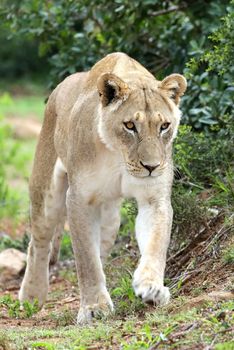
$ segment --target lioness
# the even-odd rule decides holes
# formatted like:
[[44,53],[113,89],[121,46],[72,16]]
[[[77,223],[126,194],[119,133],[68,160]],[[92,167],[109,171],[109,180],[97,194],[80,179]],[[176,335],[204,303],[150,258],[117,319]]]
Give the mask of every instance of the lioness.
[[161,304],[168,303],[170,295],[169,290],[163,284],[166,255],[169,242],[173,214],[170,200],[173,175],[172,154],[172,142],[176,134],[180,119],[179,101],[186,89],[186,79],[178,74],[173,74],[158,82],[144,67],[124,53],[113,53],[100,60],[90,71],[71,75],[58,85],[49,98],[46,108],[44,121],[36,153],[30,184],[31,214],[31,240],[28,251],[27,267],[19,295],[20,301],[38,299],[40,307],[46,301],[49,283],[49,262],[55,259],[59,249],[59,237],[63,229],[66,213],[68,217],[76,263],[80,292],[80,306],[77,323],[89,323],[96,312],[113,310],[113,305],[107,289],[102,265],[114,242],[120,225],[120,216],[119,211],[122,198],[134,197],[138,203],[138,215],[136,221],[136,235],[141,255],[140,261],[133,278],[133,287],[137,296],[141,296],[143,300]]

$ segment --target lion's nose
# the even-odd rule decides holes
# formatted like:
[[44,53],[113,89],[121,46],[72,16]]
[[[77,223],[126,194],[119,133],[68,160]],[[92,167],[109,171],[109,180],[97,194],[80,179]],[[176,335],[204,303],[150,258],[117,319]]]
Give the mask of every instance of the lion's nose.
[[146,164],[142,162],[140,162],[143,167],[147,169],[150,173],[151,174],[160,164],[160,162],[159,162],[156,164],[152,165]]

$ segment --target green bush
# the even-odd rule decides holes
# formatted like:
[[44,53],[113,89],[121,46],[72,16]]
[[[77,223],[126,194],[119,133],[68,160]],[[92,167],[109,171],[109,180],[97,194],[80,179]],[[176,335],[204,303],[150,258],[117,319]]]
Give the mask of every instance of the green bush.
[[204,61],[208,62],[209,70],[218,71],[221,76],[225,73],[229,74],[233,72],[233,68],[229,63],[233,61],[234,55],[234,38],[233,34],[234,30],[234,0],[232,0],[228,8],[228,12],[226,16],[222,18],[222,25],[220,25],[218,29],[209,36],[213,43],[213,47],[205,53],[204,58],[203,56]]
[[232,118],[229,116],[223,116],[220,120],[220,124],[213,128],[213,132],[207,133],[202,132],[198,133],[192,132],[192,127],[184,125],[180,126],[178,135],[174,147],[174,163],[184,181],[193,182],[197,187],[199,189],[212,186],[215,182],[217,178],[223,179],[227,175],[227,171],[232,168],[234,163],[233,156],[234,128],[234,124]]
[[[30,40],[23,36],[16,37],[12,37],[10,30],[0,25],[0,48],[1,46],[0,55],[0,73],[1,79],[7,79],[12,81],[21,77],[30,76],[38,76],[42,74],[46,75],[48,68],[48,64],[46,64],[46,59],[38,57],[38,48],[39,44],[34,40]],[[22,47],[24,48],[22,51]]]
[[[203,223],[208,214],[207,207],[216,206],[223,210],[225,208],[231,211],[234,201],[234,163],[233,154],[234,132],[234,125],[230,116],[222,118],[222,127],[218,127],[211,133],[206,133],[202,132],[198,133],[192,132],[191,127],[184,125],[180,126],[177,138],[175,142],[174,149],[175,181],[172,195],[174,211],[174,228],[179,227],[179,232],[192,232]],[[210,198],[205,201],[199,198],[199,194],[205,191],[211,191]]]
[[203,65],[203,69],[200,69],[193,73],[191,72],[191,68],[185,69],[185,74],[188,78],[188,88],[185,95],[182,100],[182,106],[183,114],[182,123],[192,126],[195,130],[200,131],[204,130],[209,132],[216,124],[218,127],[225,126],[222,120],[225,116],[229,116],[233,119],[233,110],[230,102],[233,98],[234,88],[232,81],[232,76],[227,74],[222,77],[212,73],[204,71],[205,67]]
[[234,117],[233,109],[230,102],[234,96],[234,84],[233,79],[234,69],[232,64],[234,57],[234,40],[232,35],[234,27],[234,1],[232,0],[227,8],[227,13],[225,17],[219,19],[219,24],[217,29],[212,31],[209,37],[210,41],[199,51],[195,52],[195,56],[190,59],[184,72],[188,79],[188,89],[183,100],[184,122],[190,124],[197,130],[205,129],[206,130],[211,130],[213,125],[218,125],[223,128],[222,117],[227,116]]
[[[2,15],[8,15],[8,21],[13,31],[31,38],[37,38],[40,43],[40,55],[50,55],[50,61],[54,69],[53,74],[54,79],[61,78],[65,75],[72,73],[76,70],[88,68],[103,56],[112,51],[124,51],[139,60],[154,72],[162,73],[166,69],[170,73],[172,68],[181,72],[188,58],[203,51],[204,47],[208,40],[207,36],[218,27],[220,17],[224,15],[228,1],[217,0],[204,2],[200,0],[192,3],[175,0],[169,3],[166,1],[160,2],[153,0],[143,2],[139,0],[132,2],[121,0],[110,2],[106,0],[91,3],[87,0],[75,1],[58,0],[51,2],[47,2],[36,0],[29,2],[25,0],[12,1],[10,6],[5,0],[2,5]],[[125,30],[130,27],[135,30]]]

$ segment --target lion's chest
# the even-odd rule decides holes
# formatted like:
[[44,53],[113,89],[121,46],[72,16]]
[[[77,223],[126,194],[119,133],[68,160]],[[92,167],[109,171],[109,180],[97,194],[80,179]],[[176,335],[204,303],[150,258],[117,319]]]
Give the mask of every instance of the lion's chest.
[[81,175],[81,178],[78,179],[80,190],[83,197],[89,205],[98,205],[114,200],[118,200],[121,196],[121,165],[117,158],[112,157],[108,157],[104,156],[98,158],[95,163],[89,165]]
[[80,188],[83,197],[89,205],[99,205],[118,200],[121,198],[135,198],[139,201],[143,200],[144,201],[153,196],[156,197],[162,195],[161,191],[165,186],[164,181],[161,180],[151,179],[144,180],[135,178],[127,173],[122,163],[118,161],[114,162],[104,158],[101,163],[98,163],[94,166],[90,167],[83,177],[82,181],[79,181],[81,187]]
[[141,178],[136,178],[130,175],[126,170],[122,157],[116,154],[107,151],[97,156],[95,160],[86,164],[82,171],[78,173],[77,183],[80,193],[87,204],[97,206],[110,202],[117,201],[122,198],[136,198],[138,202],[147,200],[152,197],[162,197],[167,184],[167,177],[163,176],[160,176],[156,178],[149,178],[145,179]]

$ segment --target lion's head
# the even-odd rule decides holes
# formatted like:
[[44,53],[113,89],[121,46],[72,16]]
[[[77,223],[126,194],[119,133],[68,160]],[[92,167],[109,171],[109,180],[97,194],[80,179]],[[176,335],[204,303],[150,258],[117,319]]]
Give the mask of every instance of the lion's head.
[[187,85],[184,76],[177,74],[173,74],[167,77],[163,81],[158,81],[149,75],[127,78],[123,80],[112,73],[104,73],[98,80],[98,89],[100,97],[99,116],[99,134],[103,142],[112,150],[121,150],[127,171],[133,176],[142,178],[150,176],[155,177],[166,167],[171,155],[171,148],[172,142],[176,134],[180,118],[180,111],[178,107],[180,98],[184,94]]

